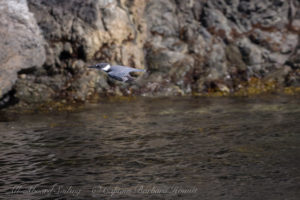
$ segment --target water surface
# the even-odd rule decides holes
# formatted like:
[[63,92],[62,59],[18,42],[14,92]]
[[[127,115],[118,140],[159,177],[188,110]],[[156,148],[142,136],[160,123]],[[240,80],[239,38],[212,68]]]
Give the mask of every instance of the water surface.
[[297,98],[267,97],[256,99],[232,98],[211,98],[138,99],[130,101],[105,101],[96,105],[88,105],[80,111],[45,114],[15,115],[1,113],[0,121],[0,197],[7,199],[202,199],[300,199],[300,102]]

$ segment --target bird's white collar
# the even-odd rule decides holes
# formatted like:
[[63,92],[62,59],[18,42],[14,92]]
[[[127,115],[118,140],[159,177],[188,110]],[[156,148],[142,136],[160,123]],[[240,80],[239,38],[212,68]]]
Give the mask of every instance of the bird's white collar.
[[110,70],[111,66],[108,64],[106,67],[102,68],[102,70],[107,72],[108,71]]

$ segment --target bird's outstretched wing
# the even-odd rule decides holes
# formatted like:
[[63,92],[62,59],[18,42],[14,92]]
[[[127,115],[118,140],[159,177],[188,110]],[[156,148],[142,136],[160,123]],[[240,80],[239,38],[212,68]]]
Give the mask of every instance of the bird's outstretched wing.
[[142,72],[146,70],[142,69],[139,69],[125,66],[115,65],[113,66],[111,66],[112,71],[117,71],[130,73],[131,72]]
[[130,73],[135,72],[141,72],[146,71],[142,69],[138,69],[124,66],[114,65],[115,66],[111,66],[111,70],[108,73],[111,77],[116,79],[120,81],[124,81],[125,82],[129,80],[132,80],[133,78],[130,74]]
[[147,70],[142,69],[130,68],[132,69],[131,72],[145,72]]
[[123,78],[120,77],[110,73],[107,74],[110,76],[110,77],[119,81],[124,81]]

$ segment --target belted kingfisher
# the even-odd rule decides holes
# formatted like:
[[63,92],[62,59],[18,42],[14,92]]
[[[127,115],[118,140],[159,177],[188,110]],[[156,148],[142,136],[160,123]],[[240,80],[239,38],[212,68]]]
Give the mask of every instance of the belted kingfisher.
[[109,77],[110,77],[119,81],[125,82],[129,82],[134,80],[130,73],[135,72],[145,72],[145,70],[143,69],[138,69],[130,67],[117,65],[111,65],[108,63],[98,63],[98,64],[91,66],[87,67],[89,68],[93,68],[101,70],[107,73]]

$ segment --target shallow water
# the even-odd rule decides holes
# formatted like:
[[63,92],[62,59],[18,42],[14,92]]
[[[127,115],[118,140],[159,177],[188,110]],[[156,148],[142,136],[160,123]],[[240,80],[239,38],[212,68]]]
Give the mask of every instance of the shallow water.
[[0,197],[7,199],[147,199],[290,199],[300,199],[300,101],[296,98],[266,97],[257,99],[231,98],[185,98],[163,99],[138,99],[130,101],[108,101],[95,105],[89,105],[77,112],[27,115],[1,114],[0,131]]

